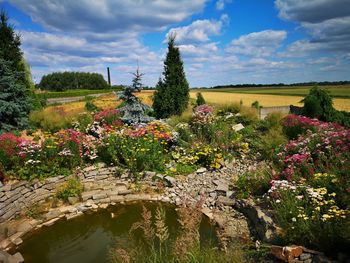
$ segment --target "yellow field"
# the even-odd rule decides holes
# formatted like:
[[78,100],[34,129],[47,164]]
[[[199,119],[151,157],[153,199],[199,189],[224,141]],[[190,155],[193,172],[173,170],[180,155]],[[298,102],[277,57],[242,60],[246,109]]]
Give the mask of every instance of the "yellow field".
[[[303,106],[300,102],[303,98],[298,96],[282,96],[274,95],[252,94],[237,93],[215,92],[209,91],[211,92],[201,91],[203,96],[208,103],[223,104],[238,102],[243,101],[243,105],[250,106],[254,101],[258,101],[260,105],[264,107],[275,106],[284,106],[288,105]],[[350,99],[333,98],[334,107],[338,110],[350,111]],[[196,92],[191,90],[190,94],[191,98],[196,98]]]
[[[50,106],[44,109],[45,113],[46,114],[50,114],[50,112],[59,110],[64,112],[65,113],[67,117],[72,117],[76,116],[80,113],[86,111],[85,108],[85,101],[81,101],[77,102],[73,102],[65,104],[58,106]],[[98,107],[103,108],[101,109],[113,108],[117,107],[121,102],[116,100],[116,96],[112,94],[107,94],[109,95],[105,95],[93,100],[94,104]],[[148,105],[152,105],[151,95],[152,96],[153,95],[153,91],[143,91],[140,93],[135,94],[140,98],[141,98],[142,102]]]
[[[283,106],[290,105],[303,106],[300,102],[303,98],[298,96],[281,96],[275,95],[253,94],[236,93],[216,92],[211,92],[201,91],[207,103],[218,104],[239,103],[242,99],[243,105],[250,106],[254,101],[258,101],[260,105],[264,107],[275,106]],[[75,116],[85,110],[85,102],[73,102],[59,106],[51,106],[46,108],[44,112],[48,113],[53,110],[59,108],[65,112],[69,116]],[[103,109],[110,108],[114,108],[122,102],[116,100],[116,95],[109,94],[100,97],[94,100],[95,105]],[[350,111],[350,99],[333,98],[335,108],[339,110]],[[152,105],[152,96],[154,91],[147,90],[136,94],[146,105]],[[193,99],[196,99],[196,91],[191,91],[189,96]]]

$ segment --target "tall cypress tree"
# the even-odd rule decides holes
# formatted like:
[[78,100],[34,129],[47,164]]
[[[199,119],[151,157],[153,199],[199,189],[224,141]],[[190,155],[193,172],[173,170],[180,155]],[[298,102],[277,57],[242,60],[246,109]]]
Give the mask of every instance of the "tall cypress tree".
[[[6,61],[10,61],[10,69],[14,71],[20,71],[25,72],[25,66],[22,61],[23,57],[20,48],[21,43],[19,35],[15,33],[13,28],[8,22],[8,17],[5,11],[1,9],[0,16],[0,58]],[[22,76],[23,80],[26,77]]]
[[172,115],[181,115],[186,109],[188,104],[189,98],[189,86],[186,78],[180,53],[179,48],[175,46],[175,35],[171,35],[168,40],[168,52],[166,58],[164,62],[164,69],[163,74],[164,80],[160,79],[157,85],[154,100],[153,106],[155,114],[157,118],[164,118],[168,117]]

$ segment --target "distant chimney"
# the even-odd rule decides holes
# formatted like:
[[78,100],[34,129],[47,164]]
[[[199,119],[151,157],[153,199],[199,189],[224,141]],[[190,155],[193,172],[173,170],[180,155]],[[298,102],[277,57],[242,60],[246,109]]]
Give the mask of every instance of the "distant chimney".
[[108,83],[111,87],[110,71],[109,67],[108,66],[107,69],[108,79]]

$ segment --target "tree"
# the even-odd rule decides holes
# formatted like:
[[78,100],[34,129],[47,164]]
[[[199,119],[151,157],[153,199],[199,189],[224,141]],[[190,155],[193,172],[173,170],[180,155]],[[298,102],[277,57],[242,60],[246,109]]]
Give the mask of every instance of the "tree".
[[168,40],[168,50],[166,58],[164,62],[164,69],[163,74],[164,80],[160,79],[156,87],[156,91],[154,97],[154,101],[153,106],[156,118],[166,118],[172,115],[181,115],[186,109],[188,105],[189,97],[189,86],[185,76],[185,74],[179,48],[175,46],[175,35],[171,35]]
[[28,115],[31,108],[31,101],[28,90],[23,83],[19,79],[23,78],[23,73],[11,71],[11,62],[4,60],[0,58],[0,132],[9,131],[15,129],[23,129],[27,127],[28,123]]
[[310,90],[308,95],[306,96],[302,102],[304,102],[303,114],[309,117],[314,117],[324,121],[331,121],[336,111],[333,106],[333,103],[332,98],[328,91],[324,89],[321,89],[316,86]]
[[[0,14],[0,58],[6,61],[10,62],[10,70],[25,72],[24,64],[21,62],[23,58],[20,48],[21,43],[19,35],[15,33],[13,28],[8,22],[8,17],[5,11],[1,9]],[[25,76],[20,76],[24,80]]]
[[199,106],[205,104],[206,102],[202,94],[200,93],[202,92],[198,92],[196,95],[196,105]]
[[118,100],[124,100],[124,106],[118,109],[123,113],[122,121],[129,124],[136,123],[145,123],[149,122],[154,119],[146,114],[152,111],[151,107],[148,106],[142,103],[138,97],[137,97],[132,93],[136,92],[140,92],[143,86],[141,81],[144,74],[140,73],[139,68],[137,68],[136,73],[132,73],[134,77],[132,81],[132,85],[127,87],[122,91],[117,93]]

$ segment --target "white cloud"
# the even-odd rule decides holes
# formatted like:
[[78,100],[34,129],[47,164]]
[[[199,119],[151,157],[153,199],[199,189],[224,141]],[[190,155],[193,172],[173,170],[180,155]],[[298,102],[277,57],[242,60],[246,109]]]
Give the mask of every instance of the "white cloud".
[[265,57],[273,55],[276,50],[280,47],[282,42],[287,36],[287,31],[265,30],[266,31],[255,32],[242,36],[237,39],[232,40],[226,49],[227,52],[234,54],[239,54],[248,56],[261,57]]
[[130,31],[139,32],[163,30],[167,26],[174,23],[180,22],[189,17],[193,14],[201,11],[205,4],[205,0],[179,0],[175,1],[171,0],[146,1],[124,0],[101,0],[97,1],[83,0],[35,0],[31,1],[23,0],[10,0],[14,5],[29,15],[35,23],[39,24],[50,30],[68,32],[74,32],[78,34],[87,34],[93,36],[97,33],[100,38],[104,36],[108,38],[110,34],[117,34],[121,32],[128,32]]
[[210,36],[215,36],[221,34],[221,30],[223,26],[229,24],[229,17],[225,14],[221,16],[220,20],[197,20],[193,22],[187,26],[175,28],[170,29],[166,36],[166,40],[169,35],[176,34],[176,42],[182,44],[204,42],[210,41]]
[[233,1],[231,0],[217,0],[215,6],[217,10],[224,10],[225,6],[226,3],[230,3]]

